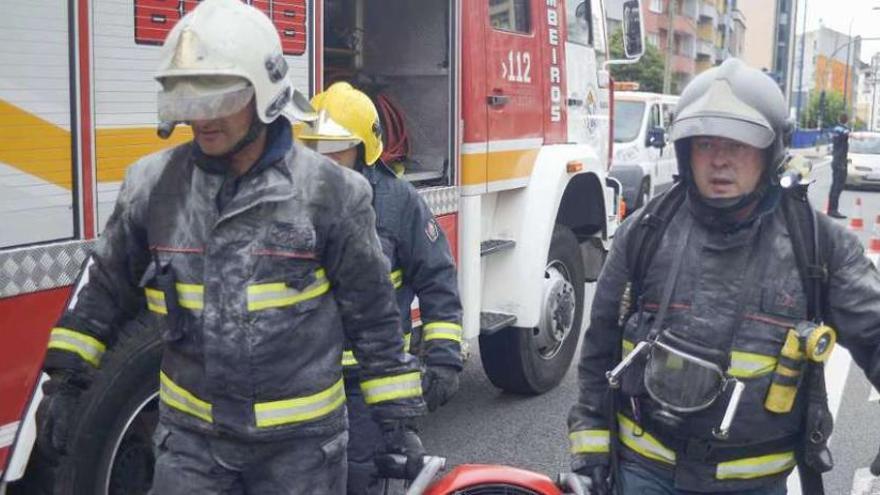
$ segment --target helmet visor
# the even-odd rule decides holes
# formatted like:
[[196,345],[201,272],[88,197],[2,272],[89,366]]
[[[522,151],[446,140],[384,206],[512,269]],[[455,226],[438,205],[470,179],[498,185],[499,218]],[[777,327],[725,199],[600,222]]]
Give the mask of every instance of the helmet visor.
[[723,390],[725,383],[724,373],[719,366],[680,349],[675,348],[657,340],[653,347],[645,370],[644,381],[647,392],[656,401],[671,410],[681,412],[695,412],[709,407]]
[[354,147],[360,144],[360,140],[318,140],[304,139],[303,141],[307,147],[321,154],[336,153],[344,151]]
[[198,77],[170,78],[163,81],[163,90],[158,93],[158,116],[160,121],[174,121],[185,122],[197,120],[209,120],[226,117],[242,110],[254,97],[254,88],[242,78],[217,76],[219,77]]

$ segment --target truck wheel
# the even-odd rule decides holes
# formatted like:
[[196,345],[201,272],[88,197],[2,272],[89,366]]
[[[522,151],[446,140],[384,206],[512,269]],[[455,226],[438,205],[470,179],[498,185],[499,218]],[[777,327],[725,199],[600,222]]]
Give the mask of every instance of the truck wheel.
[[83,394],[79,409],[75,414],[79,418],[72,431],[67,454],[54,466],[38,465],[48,462],[37,456],[28,467],[28,472],[51,473],[54,479],[55,493],[77,495],[138,495],[148,493],[152,483],[154,458],[152,448],[152,435],[158,421],[158,405],[159,371],[162,352],[162,342],[148,315],[128,324],[121,333],[116,343],[103,357],[101,368],[89,389]]
[[541,394],[558,385],[569,368],[579,337],[583,315],[585,278],[583,263],[577,239],[572,231],[566,226],[556,224],[552,237],[544,277],[540,320],[536,328],[508,327],[490,335],[479,336],[481,358],[484,369],[491,382],[497,387],[510,392],[522,394]]

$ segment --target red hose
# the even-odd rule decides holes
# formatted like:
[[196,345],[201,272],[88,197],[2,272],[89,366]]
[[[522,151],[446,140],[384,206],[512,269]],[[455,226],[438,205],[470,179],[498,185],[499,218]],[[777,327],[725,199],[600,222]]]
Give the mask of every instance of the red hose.
[[389,164],[404,160],[409,155],[410,149],[410,143],[403,114],[399,107],[384,94],[379,94],[376,99],[381,121],[383,125],[385,134],[384,138],[384,150],[381,157],[384,163]]

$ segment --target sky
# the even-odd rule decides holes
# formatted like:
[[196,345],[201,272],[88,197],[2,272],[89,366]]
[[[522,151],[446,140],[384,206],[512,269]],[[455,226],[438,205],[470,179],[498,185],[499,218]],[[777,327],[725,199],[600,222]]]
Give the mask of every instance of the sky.
[[[818,29],[821,20],[824,26],[846,34],[852,22],[852,36],[860,35],[864,38],[880,38],[880,9],[872,10],[874,6],[880,8],[880,0],[797,0],[799,5],[797,32],[799,35],[803,30],[803,10],[806,2],[807,16],[807,31]],[[872,41],[862,41],[861,59],[868,63],[873,54],[880,51],[880,39]]]

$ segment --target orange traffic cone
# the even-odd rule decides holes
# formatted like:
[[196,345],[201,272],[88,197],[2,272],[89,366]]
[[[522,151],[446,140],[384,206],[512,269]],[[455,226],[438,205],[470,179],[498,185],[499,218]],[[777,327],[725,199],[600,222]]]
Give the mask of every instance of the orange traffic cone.
[[877,215],[869,242],[866,254],[869,259],[877,266],[880,261],[880,215]]
[[862,205],[861,198],[857,197],[855,200],[855,205],[854,212],[851,216],[849,226],[850,230],[859,231],[864,230],[864,223],[862,215]]

